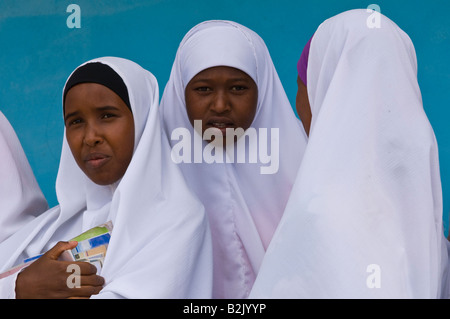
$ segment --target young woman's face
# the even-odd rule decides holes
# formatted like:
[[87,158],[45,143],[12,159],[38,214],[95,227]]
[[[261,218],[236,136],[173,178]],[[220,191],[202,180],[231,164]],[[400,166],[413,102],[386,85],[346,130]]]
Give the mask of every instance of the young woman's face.
[[299,116],[303,124],[306,134],[309,136],[312,115],[307,92],[307,89],[305,85],[298,76],[297,80],[298,88],[296,99],[296,109]]
[[132,112],[117,94],[105,86],[94,83],[83,83],[75,86],[68,91],[65,100],[65,112],[64,117],[68,144],[79,167],[94,183],[101,185],[109,185],[119,180],[125,173],[133,155],[134,145],[134,122]]
[[235,68],[220,66],[206,69],[200,72],[190,80],[185,89],[185,96],[187,112],[190,121],[193,126],[195,120],[202,120],[202,136],[207,128],[215,128],[221,131],[221,135],[225,137],[226,128],[241,128],[245,130],[249,128],[254,118],[256,112],[258,97],[258,91],[257,86],[251,77],[244,72]]

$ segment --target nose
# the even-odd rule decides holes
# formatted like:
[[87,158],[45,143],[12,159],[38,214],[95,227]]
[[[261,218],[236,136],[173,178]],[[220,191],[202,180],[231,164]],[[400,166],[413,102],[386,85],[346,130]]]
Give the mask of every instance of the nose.
[[102,143],[103,139],[98,128],[95,126],[89,124],[85,126],[84,139],[84,143],[89,146],[92,147]]
[[226,92],[222,91],[218,91],[215,95],[211,105],[211,110],[216,113],[219,114],[225,113],[231,110],[231,105],[230,100]]

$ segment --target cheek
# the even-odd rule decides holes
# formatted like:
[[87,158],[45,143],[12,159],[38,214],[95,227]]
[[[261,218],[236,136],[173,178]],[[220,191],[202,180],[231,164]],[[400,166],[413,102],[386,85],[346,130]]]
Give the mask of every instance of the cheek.
[[192,125],[194,118],[195,120],[196,114],[194,106],[195,105],[192,100],[188,97],[186,97],[186,110],[189,120],[191,123]]
[[299,116],[302,120],[307,120],[310,116],[309,117],[310,112],[309,105],[305,91],[304,93],[302,89],[297,92],[296,101],[296,109]]
[[207,121],[203,119],[208,112],[209,105],[208,97],[196,96],[186,94],[186,109],[187,115],[190,123],[194,128],[194,120],[202,120],[201,131],[201,135],[207,128]]
[[191,122],[196,119],[202,119],[203,115],[204,115],[207,103],[205,98],[203,97],[195,96],[192,94],[186,94],[186,110],[189,118]]
[[73,156],[77,163],[80,163],[81,159],[82,140],[82,136],[79,132],[66,130],[66,139],[69,147]]
[[296,110],[298,115],[300,116],[301,112],[302,112],[301,105],[301,97],[299,91],[297,91],[296,98]]
[[121,162],[122,162],[128,165],[129,161],[130,162],[134,152],[135,139],[134,132],[134,124],[129,123],[126,127],[124,127],[120,130],[116,131],[116,141],[117,156],[121,157]]
[[235,102],[236,104],[234,105],[240,105],[240,107],[236,110],[238,115],[240,127],[244,129],[246,129],[250,127],[254,119],[256,113],[257,105],[257,96],[246,96],[246,97]]

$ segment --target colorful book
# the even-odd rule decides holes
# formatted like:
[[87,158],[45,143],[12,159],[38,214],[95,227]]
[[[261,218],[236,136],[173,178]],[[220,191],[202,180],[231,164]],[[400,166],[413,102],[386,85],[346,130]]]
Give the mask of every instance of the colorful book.
[[[70,240],[71,241],[77,241],[78,245],[74,248],[70,250],[67,250],[60,255],[60,260],[89,262],[97,267],[97,272],[99,273],[102,267],[111,236],[112,228],[112,222],[109,222],[93,228],[85,232]],[[40,255],[30,257],[24,260],[18,265],[11,268],[3,273],[0,274],[0,279],[11,275],[21,270],[40,258],[44,254],[38,254]]]

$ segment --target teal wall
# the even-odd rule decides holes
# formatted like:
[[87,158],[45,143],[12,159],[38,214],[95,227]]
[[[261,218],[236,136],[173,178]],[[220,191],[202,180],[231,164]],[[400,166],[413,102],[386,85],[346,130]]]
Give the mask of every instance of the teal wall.
[[[0,109],[12,123],[20,139],[41,187],[51,206],[57,204],[54,188],[61,147],[63,127],[61,108],[61,91],[67,77],[73,69],[86,60],[102,56],[118,56],[133,60],[152,72],[157,77],[161,93],[168,78],[177,47],[185,33],[196,24],[204,20],[217,19],[234,20],[254,30],[265,40],[291,103],[295,105],[296,83],[296,64],[304,45],[322,21],[343,11],[356,8],[366,8],[373,3],[379,5],[382,13],[388,16],[410,35],[416,47],[419,67],[419,77],[425,109],[434,128],[439,143],[444,201],[444,221],[447,232],[450,206],[450,126],[446,122],[450,115],[450,65],[448,61],[450,49],[450,21],[449,16],[450,2],[446,0],[414,1],[395,0],[370,2],[353,0],[294,1],[280,0],[229,0],[225,1],[201,0],[154,0],[150,1],[90,0],[67,1],[55,0],[2,0],[0,4]],[[72,14],[65,11],[72,2],[81,8],[81,28],[68,28],[66,19]]]

